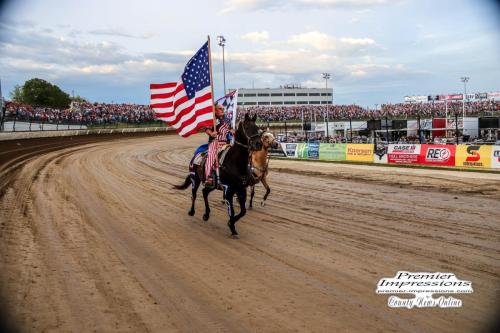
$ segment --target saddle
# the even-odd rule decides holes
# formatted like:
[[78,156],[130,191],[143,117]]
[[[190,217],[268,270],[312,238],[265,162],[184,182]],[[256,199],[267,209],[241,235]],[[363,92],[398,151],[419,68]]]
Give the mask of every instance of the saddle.
[[[202,176],[200,177],[204,183],[205,180],[206,182],[205,171],[204,173],[206,161],[208,154],[208,152],[204,151],[206,152],[201,152],[195,155],[192,160],[190,167],[190,170],[193,171],[198,170],[198,174]],[[218,150],[218,154],[217,152],[218,158],[219,166],[222,165],[229,150],[230,146],[229,144],[226,144]]]

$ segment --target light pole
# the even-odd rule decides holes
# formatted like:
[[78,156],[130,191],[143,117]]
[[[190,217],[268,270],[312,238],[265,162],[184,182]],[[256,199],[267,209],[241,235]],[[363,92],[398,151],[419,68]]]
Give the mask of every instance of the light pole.
[[323,79],[325,79],[325,86],[326,90],[328,88],[327,83],[330,78],[331,78],[331,74],[329,73],[322,73]]
[[465,115],[465,101],[467,93],[466,86],[467,88],[467,82],[469,81],[470,77],[467,77],[465,76],[460,78],[462,80],[460,81],[464,83],[464,87],[463,104],[463,115],[462,134],[464,134],[463,131],[464,131]]
[[224,96],[226,93],[226,89],[225,70],[225,54],[224,49],[226,41],[225,37],[221,35],[219,36],[217,36],[218,44],[218,45],[222,47],[223,55],[223,73],[224,91]]

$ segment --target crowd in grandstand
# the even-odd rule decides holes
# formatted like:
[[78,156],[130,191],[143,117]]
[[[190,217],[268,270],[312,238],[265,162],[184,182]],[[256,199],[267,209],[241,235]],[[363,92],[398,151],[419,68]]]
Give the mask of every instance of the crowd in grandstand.
[[[257,114],[260,120],[265,121],[305,120],[316,119],[320,122],[327,114],[330,120],[337,119],[341,120],[352,119],[379,119],[386,116],[390,118],[415,118],[419,116],[423,118],[440,117],[445,117],[447,112],[449,116],[455,113],[462,114],[463,102],[439,102],[437,103],[411,103],[383,104],[380,109],[366,109],[356,105],[319,105],[287,106],[273,107],[261,106],[249,107],[245,108],[240,116],[247,112],[251,114]],[[476,116],[491,112],[496,113],[500,112],[500,101],[476,101],[464,103],[467,116]]]
[[74,102],[69,109],[58,109],[37,107],[33,107],[29,105],[12,102],[6,102],[6,117],[20,121],[46,122],[53,123],[70,123],[90,125],[96,125],[122,123],[146,123],[155,121],[154,113],[148,106],[132,104],[116,104],[94,103],[82,102],[78,103]]
[[[380,109],[366,109],[356,105],[321,105],[273,106],[255,106],[244,108],[239,108],[239,117],[243,117],[244,113],[256,114],[261,122],[314,120],[321,121],[328,115],[328,120],[365,119],[379,119],[386,116],[390,118],[444,117],[447,111],[449,115],[456,113],[462,114],[462,101],[455,101],[446,104],[442,102],[436,103],[424,103],[412,104],[408,103],[386,104],[382,105]],[[102,103],[74,102],[69,109],[58,109],[34,107],[29,105],[12,102],[7,102],[7,108],[6,117],[22,121],[46,122],[55,123],[72,123],[90,125],[96,125],[122,123],[147,123],[155,121],[153,110],[148,105],[126,104],[110,104]],[[500,101],[474,101],[465,104],[466,115],[471,116],[492,113],[496,114],[500,113]]]

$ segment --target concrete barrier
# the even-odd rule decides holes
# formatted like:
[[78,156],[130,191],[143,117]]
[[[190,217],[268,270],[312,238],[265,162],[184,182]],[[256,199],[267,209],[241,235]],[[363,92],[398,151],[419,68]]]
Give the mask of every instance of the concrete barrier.
[[133,128],[111,129],[98,129],[76,130],[50,131],[22,132],[0,132],[0,141],[41,138],[52,137],[59,137],[74,136],[101,134],[100,135],[123,133],[121,134],[130,133],[140,133],[163,132],[167,132],[174,131],[174,128],[158,127],[146,127],[144,128]]

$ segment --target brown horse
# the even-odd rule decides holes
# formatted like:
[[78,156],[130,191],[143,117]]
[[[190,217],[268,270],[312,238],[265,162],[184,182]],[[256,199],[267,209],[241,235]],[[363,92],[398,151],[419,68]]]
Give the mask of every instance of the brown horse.
[[267,198],[271,191],[266,178],[268,173],[269,157],[268,153],[269,148],[278,148],[279,144],[276,140],[272,133],[268,132],[262,133],[262,142],[263,146],[262,150],[258,151],[252,151],[251,156],[251,168],[249,184],[251,188],[251,193],[249,207],[252,208],[253,206],[253,200],[255,192],[255,185],[261,182],[265,188],[266,192],[261,202],[261,206],[264,206]]

